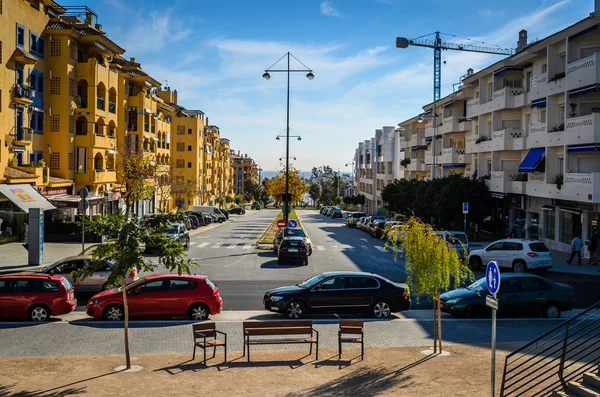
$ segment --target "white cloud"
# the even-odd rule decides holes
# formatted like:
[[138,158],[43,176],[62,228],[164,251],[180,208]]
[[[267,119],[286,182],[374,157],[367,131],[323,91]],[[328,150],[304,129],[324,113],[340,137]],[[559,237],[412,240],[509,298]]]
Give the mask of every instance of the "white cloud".
[[321,14],[329,16],[338,17],[343,17],[343,16],[338,10],[334,8],[331,1],[322,1],[320,5],[320,8]]
[[479,14],[489,18],[494,17],[503,16],[505,15],[504,11],[500,10],[483,9],[479,11]]

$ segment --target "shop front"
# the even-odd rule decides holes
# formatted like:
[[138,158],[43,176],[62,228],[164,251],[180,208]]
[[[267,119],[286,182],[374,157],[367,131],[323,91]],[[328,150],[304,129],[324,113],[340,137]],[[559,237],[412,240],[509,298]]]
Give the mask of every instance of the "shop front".
[[525,204],[526,200],[524,195],[508,194],[507,193],[505,201],[508,213],[508,233],[505,235],[514,238],[526,238],[526,218]]
[[508,232],[508,212],[505,203],[505,194],[499,193],[490,193],[492,200],[492,211],[491,215],[484,219],[481,227],[481,231],[489,235],[489,239],[503,238],[507,236]]

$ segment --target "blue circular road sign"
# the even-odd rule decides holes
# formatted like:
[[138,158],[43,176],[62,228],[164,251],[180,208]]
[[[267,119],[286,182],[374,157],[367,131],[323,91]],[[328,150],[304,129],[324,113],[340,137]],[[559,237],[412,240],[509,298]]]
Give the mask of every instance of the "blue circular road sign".
[[297,226],[297,221],[292,219],[288,221],[288,227],[292,228],[296,228]]
[[501,279],[500,270],[496,262],[492,261],[487,264],[485,276],[488,291],[492,294],[498,293],[500,286]]

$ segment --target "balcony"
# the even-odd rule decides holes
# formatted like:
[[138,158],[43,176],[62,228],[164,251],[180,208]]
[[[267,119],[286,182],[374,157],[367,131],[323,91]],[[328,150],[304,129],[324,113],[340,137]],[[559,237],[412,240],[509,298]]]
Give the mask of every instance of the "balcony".
[[425,145],[425,139],[424,137],[417,134],[413,134],[408,142],[408,146],[410,147],[417,146]]
[[471,135],[466,137],[466,144],[465,153],[470,154],[478,153],[480,150],[480,146],[475,142],[479,139],[479,135]]
[[13,143],[22,144],[31,144],[33,140],[33,135],[30,131],[29,127],[19,126],[15,126],[15,134],[14,138]]
[[526,148],[549,147],[557,146],[561,146],[565,144],[564,131],[548,132],[547,123],[538,123],[536,124],[530,124],[529,129],[529,133],[526,139],[527,143]]
[[496,131],[492,132],[492,139],[489,143],[489,146],[492,151],[517,150],[521,150],[525,148],[525,142],[524,133],[520,129],[510,128]]
[[512,171],[491,171],[490,179],[485,182],[491,192],[521,194],[525,194],[527,182],[527,175]]
[[[434,135],[434,130],[433,123],[432,123],[425,125],[425,137],[433,137]],[[438,132],[439,134],[439,131]]]
[[91,182],[94,183],[115,183],[117,180],[116,175],[116,171],[103,170],[97,169],[93,169],[92,172],[92,178]]
[[596,53],[590,56],[571,63],[567,65],[566,78],[566,89],[570,91],[571,90],[599,83],[600,81],[600,63],[599,61],[600,53]]
[[423,159],[415,158],[411,158],[411,163],[407,165],[406,169],[410,171],[425,171],[426,169],[426,165],[424,160]]
[[522,88],[517,88],[505,87],[496,91],[493,94],[492,100],[480,105],[480,114],[487,113],[504,109],[520,108],[526,104],[526,95]]
[[[465,149],[463,148],[446,148],[442,150],[442,154],[439,163],[448,164],[463,164],[470,163],[471,158],[470,154],[466,154]],[[435,162],[438,163],[438,161]]]
[[541,197],[571,201],[576,201],[592,203],[596,203],[600,202],[600,172],[594,172],[592,173],[567,173],[564,177],[564,184],[559,190],[556,184],[548,183],[538,183],[528,182],[527,193],[532,196],[536,196]]
[[34,94],[35,91],[30,87],[25,85],[15,85],[13,88],[13,102],[26,106],[30,106],[33,102]]
[[443,119],[443,123],[438,128],[438,134],[441,134],[453,132],[458,132],[459,125],[458,121],[459,117],[454,115],[453,116],[447,117]]
[[116,149],[116,138],[101,134],[93,134],[92,146],[98,148]]
[[565,123],[565,135],[566,145],[593,144],[600,141],[600,113],[592,113],[592,114],[584,116],[567,119]]
[[467,113],[466,111],[467,118],[471,118],[479,116],[480,112],[479,105],[480,107],[480,100],[479,98],[475,98],[470,100],[467,102]]

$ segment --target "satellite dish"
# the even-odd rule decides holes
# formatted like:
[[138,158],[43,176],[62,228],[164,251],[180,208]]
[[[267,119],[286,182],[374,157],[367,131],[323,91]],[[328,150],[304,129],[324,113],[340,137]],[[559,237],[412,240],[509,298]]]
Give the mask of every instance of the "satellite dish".
[[399,48],[406,48],[409,46],[409,42],[407,38],[401,37],[397,37],[396,40],[396,47]]

